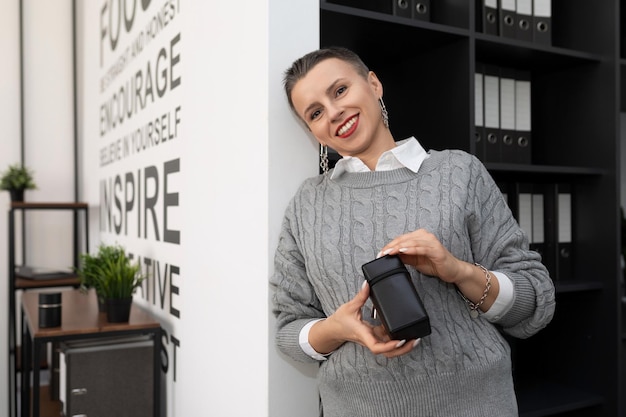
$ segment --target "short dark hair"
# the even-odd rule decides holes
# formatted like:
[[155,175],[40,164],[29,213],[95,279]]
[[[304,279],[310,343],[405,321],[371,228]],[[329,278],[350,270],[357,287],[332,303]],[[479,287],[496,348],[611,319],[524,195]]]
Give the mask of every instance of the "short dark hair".
[[336,58],[352,65],[358,74],[366,78],[369,73],[369,69],[355,52],[343,47],[333,46],[316,50],[305,55],[293,62],[290,68],[285,71],[283,81],[286,95],[291,109],[295,111],[291,95],[294,87],[297,82],[308,74],[309,71],[317,64],[327,59]]

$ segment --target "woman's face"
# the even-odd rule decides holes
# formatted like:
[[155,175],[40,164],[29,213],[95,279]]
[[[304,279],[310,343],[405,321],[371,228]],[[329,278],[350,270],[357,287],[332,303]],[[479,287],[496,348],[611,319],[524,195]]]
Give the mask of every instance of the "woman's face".
[[336,58],[329,58],[317,64],[300,80],[295,85],[292,91],[292,99],[296,112],[308,126],[313,134],[321,144],[329,146],[343,156],[354,156],[367,161],[369,155],[379,155],[381,151],[375,148],[383,146],[383,141],[376,143],[375,139],[384,131],[388,132],[382,122],[381,110],[378,101],[382,94],[382,86],[374,73],[370,72],[366,79],[359,75],[353,67],[348,63]]

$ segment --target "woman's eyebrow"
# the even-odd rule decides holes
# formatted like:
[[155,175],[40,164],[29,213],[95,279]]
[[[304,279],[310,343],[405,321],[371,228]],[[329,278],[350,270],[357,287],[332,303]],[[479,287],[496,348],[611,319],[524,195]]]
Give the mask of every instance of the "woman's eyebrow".
[[[337,79],[332,83],[329,86],[325,91],[326,96],[327,95],[331,95],[334,90],[335,90],[336,86],[340,83],[341,79]],[[317,100],[316,102],[312,103],[308,106],[307,107],[303,113],[305,115],[316,106],[318,105],[318,104]]]

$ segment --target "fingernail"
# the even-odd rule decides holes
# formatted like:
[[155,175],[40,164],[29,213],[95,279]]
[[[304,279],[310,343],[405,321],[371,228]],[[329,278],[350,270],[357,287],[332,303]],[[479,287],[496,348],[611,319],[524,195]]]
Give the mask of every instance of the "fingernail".
[[382,252],[383,257],[384,255],[388,255],[392,250],[393,249],[388,249]]
[[406,340],[402,340],[396,344],[396,348],[399,348],[403,346],[406,342]]
[[413,348],[414,348],[420,344],[421,340],[421,338],[419,338],[415,340],[413,344]]
[[367,284],[367,280],[364,280],[362,284],[361,289],[364,289]]
[[376,255],[376,259],[381,258],[379,257],[383,256],[382,251],[381,251]]
[[403,253],[407,251],[409,249],[407,248],[401,248],[400,247],[399,252]]

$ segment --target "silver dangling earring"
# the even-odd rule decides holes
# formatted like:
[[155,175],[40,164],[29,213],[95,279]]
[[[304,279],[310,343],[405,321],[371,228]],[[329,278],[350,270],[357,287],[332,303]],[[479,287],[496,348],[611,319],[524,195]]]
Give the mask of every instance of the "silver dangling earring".
[[328,147],[324,145],[320,144],[320,163],[319,165],[321,169],[323,174],[325,175],[328,173],[329,169],[328,151]]
[[383,97],[379,98],[379,104],[381,108],[383,122],[386,128],[389,128],[389,117],[388,112],[385,105],[383,99],[381,98]]

